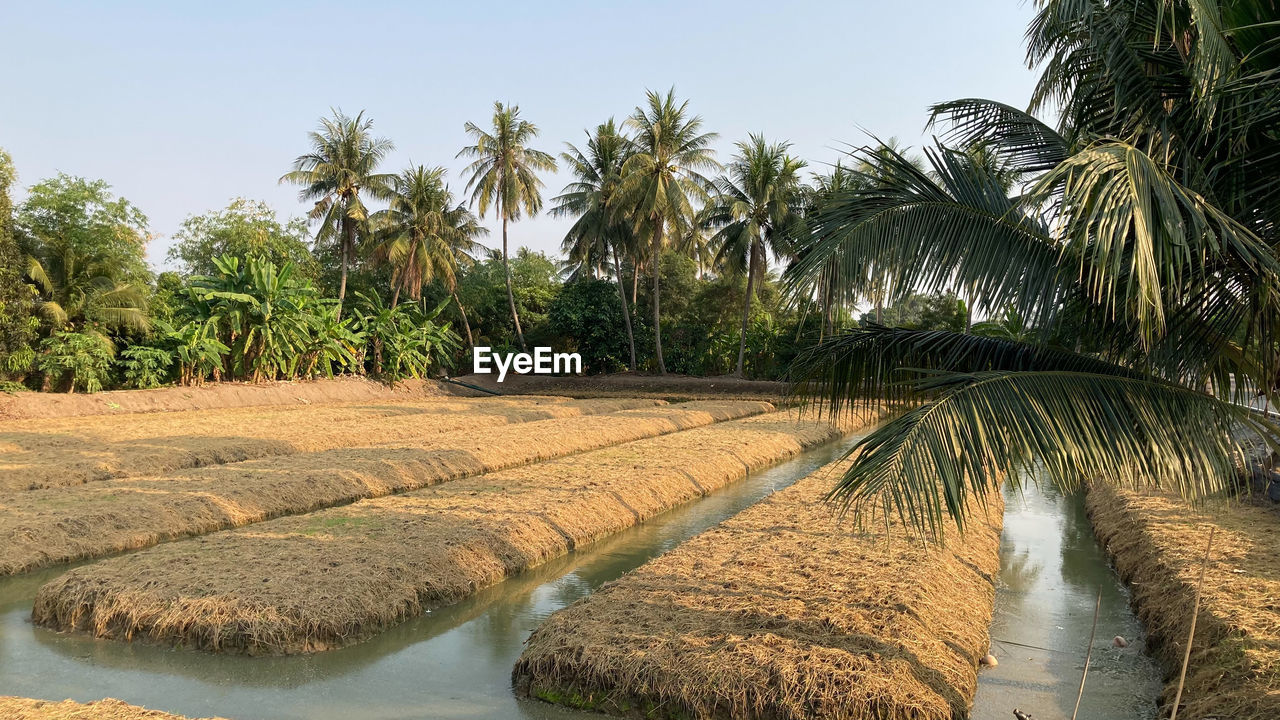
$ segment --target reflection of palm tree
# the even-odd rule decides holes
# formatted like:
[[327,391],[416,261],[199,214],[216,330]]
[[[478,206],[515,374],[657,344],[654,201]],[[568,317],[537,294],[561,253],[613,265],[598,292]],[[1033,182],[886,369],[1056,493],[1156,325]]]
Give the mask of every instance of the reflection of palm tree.
[[1029,590],[1036,582],[1043,570],[1043,565],[1032,561],[1030,550],[1025,550],[1015,553],[1001,552],[1001,580],[1012,590],[1022,592]]

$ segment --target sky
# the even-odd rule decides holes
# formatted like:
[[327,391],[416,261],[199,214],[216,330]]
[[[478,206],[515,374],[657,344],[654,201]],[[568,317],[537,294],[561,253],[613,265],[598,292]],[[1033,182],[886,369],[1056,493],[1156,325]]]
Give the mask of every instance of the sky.
[[[1024,64],[1023,34],[1035,8],[1028,0],[954,0],[790,2],[608,1],[370,2],[69,3],[0,1],[4,40],[0,45],[0,145],[12,155],[19,174],[18,201],[27,186],[59,172],[105,180],[147,215],[154,235],[147,256],[161,270],[172,237],[185,217],[223,208],[236,196],[267,201],[284,218],[306,213],[295,188],[276,182],[308,145],[306,135],[331,108],[368,113],[376,133],[396,142],[384,170],[395,173],[410,164],[445,165],[452,189],[461,197],[466,181],[457,151],[468,142],[463,122],[487,126],[495,99],[515,104],[542,132],[533,147],[558,154],[566,141],[581,145],[587,129],[612,116],[622,121],[644,99],[645,90],[672,88],[719,138],[715,146],[723,163],[750,132],[793,143],[792,151],[818,172],[873,135],[918,147],[931,139],[925,127],[930,103],[975,95],[1025,107],[1036,77]],[[569,222],[541,215],[510,227],[511,244],[555,254]],[[551,199],[570,179],[564,172],[545,175],[544,198]],[[490,216],[488,245],[500,242],[496,221]]]

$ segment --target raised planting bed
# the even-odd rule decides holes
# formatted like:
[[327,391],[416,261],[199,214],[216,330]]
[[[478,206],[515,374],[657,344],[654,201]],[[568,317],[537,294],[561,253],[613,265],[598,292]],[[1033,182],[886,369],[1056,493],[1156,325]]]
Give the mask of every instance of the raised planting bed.
[[1091,487],[1085,499],[1091,520],[1122,578],[1130,585],[1138,617],[1145,623],[1152,650],[1165,672],[1167,681],[1161,701],[1165,718],[1170,712],[1186,647],[1197,587],[1211,528],[1216,528],[1209,562],[1205,571],[1195,637],[1178,716],[1179,720],[1276,720],[1280,712],[1280,509],[1244,502],[1216,508],[1195,509],[1176,496],[1119,489],[1099,484]]
[[418,440],[445,432],[654,406],[660,401],[638,399],[584,400],[550,397],[468,399],[443,397],[423,400],[215,410],[0,422],[0,493],[77,485],[111,478],[159,475],[183,469],[265,457],[406,440]]
[[883,517],[869,519],[864,533],[839,518],[824,498],[848,460],[831,464],[550,617],[532,636],[512,675],[518,693],[569,706],[636,717],[897,720],[965,719],[976,690],[978,661],[987,653],[997,572],[1002,502],[997,495],[962,536],[953,529],[944,548],[923,546],[893,521],[886,535]]
[[[181,716],[143,708],[112,699],[81,703],[70,700],[55,702],[8,696],[0,696],[0,718],[7,720],[186,720]],[[217,717],[206,720],[222,720]]]
[[843,431],[824,422],[798,420],[794,413],[783,412],[723,423],[457,481],[420,491],[263,523],[253,527],[159,547],[72,570],[39,589],[32,614],[37,623],[60,630],[77,630],[123,640],[140,638],[196,648],[255,653],[291,653],[323,650],[355,642],[435,606],[451,603],[514,574],[717,489],[769,465],[840,436]]
[[107,481],[87,485],[0,496],[0,575],[147,547],[165,541],[254,523],[273,518],[419,488],[472,475],[765,412],[773,408],[767,403],[748,401],[707,401],[442,433],[375,446],[308,453],[195,469],[167,476]]

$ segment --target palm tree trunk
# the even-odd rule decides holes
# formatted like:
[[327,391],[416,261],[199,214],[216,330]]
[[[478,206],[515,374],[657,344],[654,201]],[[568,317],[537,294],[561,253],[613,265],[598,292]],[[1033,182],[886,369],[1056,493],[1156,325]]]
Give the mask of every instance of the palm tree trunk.
[[655,225],[652,243],[652,276],[653,298],[652,302],[655,351],[660,375],[665,375],[666,371],[661,342],[660,313],[660,253],[663,235],[664,220],[659,219]]
[[354,226],[348,218],[343,218],[343,234],[341,256],[340,286],[338,296],[338,306],[335,319],[341,320],[348,277],[349,257],[350,250],[354,245]]
[[525,340],[522,331],[514,298],[512,276],[509,263],[507,226],[508,220],[504,216],[502,224],[503,246],[503,260],[505,271],[508,298],[518,342],[522,352],[526,350]]
[[455,289],[452,293],[453,298],[459,310],[462,320],[463,321],[467,339],[468,347],[474,346],[474,342],[472,333],[465,310]]
[[390,308],[395,309],[398,303],[398,299],[401,291],[401,287],[398,282],[393,289],[393,294],[391,300]]
[[618,280],[618,289],[620,298],[623,317],[629,343],[630,359],[629,367],[631,372],[636,372],[636,361],[635,342],[625,290],[623,286],[623,275],[616,247],[612,249],[615,268]]
[[631,301],[633,306],[636,305],[638,297],[638,284],[639,280],[640,264],[638,256],[633,259],[633,272],[632,295]]
[[740,346],[734,375],[739,378],[743,377],[745,349],[745,342],[753,290],[753,283],[756,265],[756,244],[754,240],[749,250],[748,273],[741,327]]

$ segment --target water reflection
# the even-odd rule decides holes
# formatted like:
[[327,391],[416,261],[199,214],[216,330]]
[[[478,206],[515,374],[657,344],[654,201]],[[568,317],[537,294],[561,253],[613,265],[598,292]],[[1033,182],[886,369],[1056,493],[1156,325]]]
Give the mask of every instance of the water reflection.
[[[999,667],[982,669],[973,715],[976,720],[1006,720],[1016,706],[1039,720],[1063,720],[1072,717],[1098,592],[1102,592],[1095,646],[1079,717],[1094,719],[1155,719],[1155,698],[1160,688],[1160,674],[1145,652],[1143,628],[1129,608],[1129,595],[1109,566],[1103,550],[1097,545],[1080,496],[1065,497],[1051,488],[1032,488],[1021,494],[1006,491],[1007,508],[1001,546],[1002,569],[991,630],[993,652],[1000,661]],[[1111,639],[1118,634],[1130,640],[1128,649],[1112,648]]]

